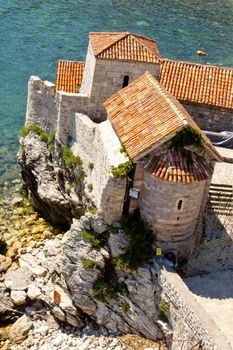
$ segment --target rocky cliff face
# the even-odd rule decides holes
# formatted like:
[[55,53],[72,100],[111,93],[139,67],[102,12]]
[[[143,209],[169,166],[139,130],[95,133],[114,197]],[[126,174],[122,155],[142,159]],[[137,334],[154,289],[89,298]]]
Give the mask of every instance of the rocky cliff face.
[[80,199],[74,190],[71,185],[70,174],[57,164],[45,142],[42,142],[36,133],[31,132],[26,138],[21,139],[21,149],[18,154],[18,161],[21,167],[22,178],[29,192],[31,201],[34,207],[43,214],[43,216],[53,223],[65,225],[70,225],[72,217],[79,217],[83,210]]
[[[85,211],[82,205],[84,201],[75,191],[76,185],[71,173],[62,167],[58,160],[54,159],[46,144],[42,142],[37,134],[30,132],[28,136],[21,141],[21,150],[17,156],[22,169],[22,178],[28,189],[33,204],[46,218],[57,224],[69,225],[73,218],[73,224],[60,242],[53,240],[46,242],[41,252],[37,252],[34,256],[25,253],[20,259],[20,268],[29,269],[34,281],[34,287],[30,286],[31,282],[23,289],[24,299],[19,302],[24,304],[31,293],[38,292],[35,298],[41,300],[48,305],[55,318],[79,328],[91,321],[113,334],[122,334],[133,333],[154,340],[165,338],[159,324],[159,303],[161,296],[161,292],[157,279],[157,274],[153,266],[149,264],[139,268],[134,272],[117,267],[116,259],[127,250],[129,240],[119,223],[110,230],[108,226],[98,214],[87,213],[82,215]],[[14,293],[15,287],[7,286],[11,291],[11,296],[17,305],[17,298],[22,299],[22,293]],[[6,275],[5,284],[6,286],[8,277]],[[32,287],[32,291],[28,290]]]
[[115,264],[115,258],[119,257],[127,248],[127,237],[120,228],[116,233],[111,233],[107,239],[102,242],[102,246],[95,247],[91,241],[85,237],[86,229],[90,228],[93,230],[91,223],[94,217],[89,215],[82,217],[80,221],[75,220],[70,230],[65,235],[65,241],[63,247],[63,252],[60,264],[61,273],[64,278],[71,293],[74,304],[83,314],[87,315],[98,324],[113,332],[138,334],[154,340],[163,337],[157,321],[159,312],[158,308],[160,297],[160,288],[157,282],[157,274],[153,267],[149,265],[143,267],[134,272],[127,271],[117,268]]

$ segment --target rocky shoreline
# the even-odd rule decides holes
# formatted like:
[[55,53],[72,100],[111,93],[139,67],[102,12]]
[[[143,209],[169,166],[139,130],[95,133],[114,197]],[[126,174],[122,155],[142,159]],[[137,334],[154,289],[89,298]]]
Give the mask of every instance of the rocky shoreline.
[[[108,243],[99,250],[93,248],[89,240],[82,237],[80,232],[95,228],[99,233],[106,231],[106,226],[99,220],[97,215],[89,213],[79,219],[75,219],[71,228],[66,234],[61,233],[58,228],[54,228],[35,212],[27,199],[22,194],[20,181],[16,181],[7,185],[1,200],[1,215],[2,219],[1,230],[1,268],[0,287],[1,291],[0,314],[1,323],[0,334],[0,349],[22,350],[26,348],[46,350],[53,349],[123,349],[165,349],[163,341],[158,342],[141,337],[140,334],[152,339],[158,336],[158,323],[151,328],[148,318],[138,306],[142,297],[136,287],[138,277],[141,285],[147,284],[145,269],[141,275],[131,277],[132,293],[133,297],[120,295],[119,298],[103,302],[93,299],[92,286],[96,277],[100,272],[99,267],[104,266],[105,260],[111,254],[117,257],[127,245],[127,239],[123,237],[122,230],[109,235]],[[93,269],[84,268],[82,261],[87,257],[93,260],[99,268]],[[123,312],[121,308],[126,298],[132,310]],[[119,279],[126,278],[127,273],[119,271]],[[75,274],[78,279],[83,277],[83,283],[76,283]],[[136,331],[140,327],[145,327],[144,331]],[[78,285],[79,291],[73,291]],[[76,272],[72,270],[75,266]],[[147,328],[148,334],[145,334]]]

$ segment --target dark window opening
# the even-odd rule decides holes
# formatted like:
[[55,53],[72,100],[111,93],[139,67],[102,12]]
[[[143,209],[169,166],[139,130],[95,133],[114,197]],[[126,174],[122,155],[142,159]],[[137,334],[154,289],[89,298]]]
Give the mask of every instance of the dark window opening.
[[181,200],[179,200],[177,205],[177,209],[180,210],[182,209],[183,201]]
[[177,217],[177,222],[179,219],[179,217]]
[[129,82],[129,76],[127,75],[125,75],[123,79],[122,89],[123,88],[125,87],[128,86]]

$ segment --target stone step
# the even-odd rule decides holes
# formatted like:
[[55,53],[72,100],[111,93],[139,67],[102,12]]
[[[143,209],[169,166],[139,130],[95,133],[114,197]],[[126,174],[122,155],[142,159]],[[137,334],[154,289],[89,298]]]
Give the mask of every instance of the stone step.
[[216,189],[216,188],[214,189],[210,188],[209,191],[209,193],[217,194],[220,193],[224,195],[227,194],[225,195],[229,194],[233,194],[233,189],[218,189],[220,188]]
[[211,196],[211,194],[209,197],[209,201],[212,202],[227,202],[231,203],[233,202],[233,198],[231,197],[215,196]]
[[215,203],[210,202],[209,205],[211,208],[221,208],[229,210],[231,209],[232,211],[233,207],[233,203],[226,204],[224,203],[219,202]]
[[210,188],[214,187],[221,188],[225,188],[228,189],[226,188],[233,189],[233,186],[231,185],[223,184],[219,184],[211,183]]

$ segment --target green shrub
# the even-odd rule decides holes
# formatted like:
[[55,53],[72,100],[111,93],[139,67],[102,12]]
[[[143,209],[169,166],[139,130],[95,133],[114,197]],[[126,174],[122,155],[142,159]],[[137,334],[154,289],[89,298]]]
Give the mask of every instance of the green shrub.
[[99,300],[104,301],[108,299],[115,299],[116,297],[116,292],[113,286],[105,281],[103,280],[97,280],[93,285],[92,289],[93,291],[94,297]]
[[53,151],[55,148],[55,137],[56,133],[55,130],[53,130],[48,134],[48,138],[47,143],[49,149]]
[[94,208],[92,209],[88,212],[94,215],[96,215],[98,211],[97,212],[97,208]]
[[91,233],[86,231],[87,230],[82,230],[82,237],[85,239],[89,240],[91,242],[92,246],[96,248],[100,246],[101,242],[101,240],[95,237],[94,234]]
[[203,150],[204,144],[205,143],[200,131],[189,126],[180,131],[173,137],[171,141],[170,148],[173,149],[177,151],[181,151],[187,146],[194,146],[200,150]]
[[87,187],[90,193],[93,189],[93,185],[94,184],[90,183],[87,185]]
[[55,146],[54,147],[55,141],[55,132],[54,130],[52,131],[48,134],[43,131],[42,128],[37,125],[31,125],[28,127],[23,128],[20,134],[20,136],[25,137],[29,134],[30,131],[32,131],[36,133],[36,134],[40,136],[40,140],[43,142],[45,142],[50,150],[54,150]]
[[159,317],[162,321],[167,322],[169,313],[170,313],[170,309],[169,305],[165,300],[161,298],[160,300],[159,307]]
[[21,151],[24,152],[25,152],[25,144],[23,143],[21,143],[20,146]]
[[112,173],[114,177],[122,179],[126,178],[129,180],[127,181],[132,181],[132,178],[134,173],[135,167],[134,163],[130,160],[124,163],[119,164],[118,167],[113,167],[111,170]]
[[40,136],[43,132],[42,128],[37,125],[30,125],[30,127],[29,127],[31,131],[33,131],[39,135]]
[[93,162],[89,162],[88,167],[90,170],[93,170],[94,166],[94,163]]
[[119,291],[119,293],[123,296],[128,296],[129,292],[127,287],[124,283],[123,286],[122,285]]
[[124,301],[121,306],[121,308],[122,312],[126,313],[127,312],[130,310],[130,306],[128,302],[126,301]]
[[152,231],[142,219],[141,219],[139,211],[136,211],[128,217],[122,219],[122,225],[125,232],[129,238],[129,245],[127,251],[122,255],[116,259],[116,266],[121,269],[132,270],[136,270],[138,267],[150,262],[152,258],[154,253],[153,248],[154,239],[154,235]]
[[82,162],[79,156],[74,156],[73,152],[72,151],[68,146],[64,145],[63,148],[63,157],[65,165],[69,167],[78,165],[78,166],[82,167]]
[[89,259],[86,259],[82,260],[82,263],[84,267],[88,269],[95,270],[97,267],[96,263],[93,261]]
[[124,153],[128,155],[128,153],[127,153],[125,145],[122,144],[121,148],[120,149],[120,153]]
[[47,145],[48,141],[48,134],[42,131],[40,134],[40,139],[41,141],[46,143]]
[[29,134],[30,130],[30,128],[29,127],[25,127],[21,130],[20,135],[20,136],[24,138]]

